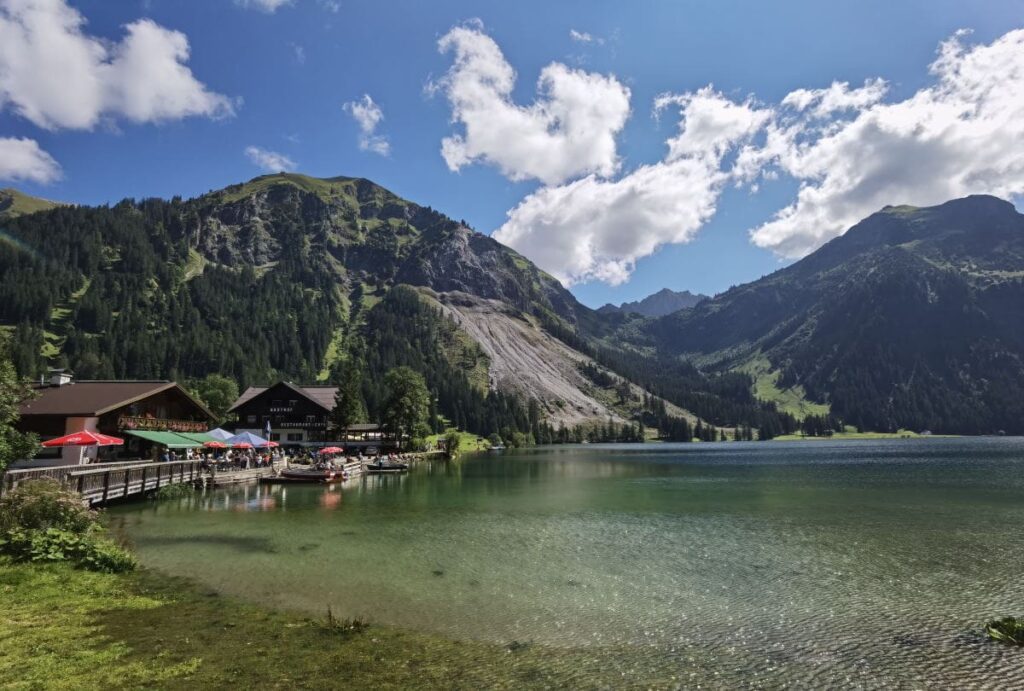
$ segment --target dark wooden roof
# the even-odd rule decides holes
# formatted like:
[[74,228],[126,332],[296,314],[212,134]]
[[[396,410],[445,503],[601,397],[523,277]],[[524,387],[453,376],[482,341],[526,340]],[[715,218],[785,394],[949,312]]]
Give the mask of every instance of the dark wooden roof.
[[45,385],[33,387],[37,397],[22,404],[19,409],[20,416],[39,415],[80,416],[89,417],[101,415],[121,407],[126,406],[167,390],[176,389],[196,406],[208,419],[213,417],[209,410],[176,383],[164,380],[152,381],[140,381],[122,380],[98,381],[81,380],[58,386]]
[[253,399],[264,394],[274,388],[283,387],[309,400],[327,411],[331,411],[334,407],[334,401],[338,387],[334,386],[324,385],[298,386],[289,382],[280,382],[270,387],[257,387],[253,386],[246,389],[228,411],[233,411]]

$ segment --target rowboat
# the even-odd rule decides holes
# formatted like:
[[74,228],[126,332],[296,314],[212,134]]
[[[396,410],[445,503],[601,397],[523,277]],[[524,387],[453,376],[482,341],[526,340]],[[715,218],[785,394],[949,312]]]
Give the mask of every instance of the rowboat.
[[372,463],[367,463],[364,468],[364,472],[371,474],[394,473],[399,473],[408,471],[408,464],[390,461],[380,461]]

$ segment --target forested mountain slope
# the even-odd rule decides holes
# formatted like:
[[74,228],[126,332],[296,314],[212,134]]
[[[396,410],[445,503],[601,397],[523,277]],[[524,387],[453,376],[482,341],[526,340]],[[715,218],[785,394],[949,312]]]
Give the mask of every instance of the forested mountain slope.
[[1024,433],[1024,218],[1007,201],[976,195],[929,208],[887,207],[792,266],[634,330],[633,338],[669,355],[691,357],[712,369],[741,368],[755,358],[767,358],[785,386],[801,386],[813,400],[830,403],[833,413],[865,429],[888,430],[901,427],[955,433]]
[[[34,377],[47,365],[69,365],[79,378],[190,378],[214,372],[232,377],[243,386],[283,378],[305,383],[338,378],[352,359],[363,363],[363,390],[372,415],[384,368],[409,363],[425,373],[438,395],[437,406],[447,417],[473,423],[529,425],[542,418],[554,426],[586,420],[631,419],[663,424],[675,401],[714,425],[792,426],[792,422],[754,401],[747,382],[725,388],[686,365],[684,378],[658,382],[670,404],[629,389],[622,377],[642,383],[642,371],[659,371],[650,356],[622,350],[606,341],[628,318],[606,318],[579,304],[559,283],[512,250],[427,207],[408,202],[366,179],[267,175],[189,200],[126,200],[110,207],[59,207],[2,220],[6,242],[0,242],[0,324],[13,332],[18,371]],[[524,387],[511,375],[521,354],[551,370],[524,373]],[[394,289],[414,285],[419,305]]]

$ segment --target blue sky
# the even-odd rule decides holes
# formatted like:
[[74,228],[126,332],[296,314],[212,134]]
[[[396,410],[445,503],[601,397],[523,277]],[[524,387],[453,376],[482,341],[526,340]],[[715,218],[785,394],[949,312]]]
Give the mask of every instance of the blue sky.
[[[846,125],[878,106],[906,101],[938,81],[933,64],[940,44],[966,28],[959,60],[989,46],[997,66],[1019,47],[1005,36],[1024,25],[1023,2],[721,2],[389,2],[294,0],[273,10],[229,0],[121,2],[77,0],[70,3],[88,22],[79,31],[114,46],[125,37],[125,25],[145,18],[187,37],[190,54],[182,63],[213,100],[156,117],[117,101],[88,124],[40,123],[17,106],[31,99],[0,83],[0,138],[31,139],[59,165],[59,179],[8,172],[2,183],[53,199],[92,204],[146,196],[192,196],[264,173],[244,152],[250,146],[289,158],[297,171],[318,176],[367,176],[406,198],[432,206],[488,234],[509,222],[498,236],[572,284],[571,290],[588,305],[637,299],[664,287],[714,293],[771,272],[826,240],[859,209],[876,208],[886,195],[838,189],[843,179],[824,182],[813,161],[793,162],[768,150],[768,132],[800,124],[791,142],[822,142],[821,122]],[[452,72],[456,54],[475,40],[496,46],[517,77],[512,93],[462,105],[486,118],[492,107],[528,108],[538,102],[537,78],[550,63],[561,63],[570,72],[605,79],[628,98],[629,115],[621,125],[607,125],[615,156],[539,179],[555,162],[536,159],[502,167],[500,144],[482,144],[456,171],[441,153],[442,139],[464,133],[467,120],[452,117],[462,74]],[[645,227],[645,216],[627,200],[608,202],[642,165],[700,160],[697,173],[676,171],[656,184],[680,184],[678,206],[670,189],[651,204],[669,204],[685,231]],[[998,177],[978,172],[955,184],[893,174],[891,203],[925,203],[949,193],[992,192],[1018,199],[1023,177],[1010,160]],[[729,132],[720,149],[691,133],[679,141],[681,159],[665,152],[702,103],[713,113],[742,110],[751,122]],[[866,94],[864,103],[811,119],[804,115],[827,97],[807,95],[807,107],[786,95],[846,81],[854,91],[877,77],[886,81],[884,97]],[[371,134],[387,142],[387,156],[360,146],[361,128],[343,104],[360,100],[367,93],[383,115]],[[921,153],[923,161],[940,160],[961,169],[962,144],[981,124],[960,138]],[[985,126],[1010,117],[1023,91],[991,104]],[[876,165],[851,158],[852,143],[841,154],[821,146],[825,167]],[[745,145],[763,154],[751,175],[738,173],[737,158]],[[755,245],[748,234],[797,202],[793,221],[766,227]],[[581,236],[573,223],[603,213],[594,223],[606,237]],[[691,202],[693,174],[722,176]],[[440,53],[438,41],[459,25],[471,32]],[[553,222],[551,210],[576,203],[589,209]],[[819,184],[822,198],[797,200],[799,187]],[[581,241],[605,248],[583,258],[572,254]],[[654,99],[665,93],[679,96],[654,117]],[[941,95],[945,104],[970,90],[958,83]],[[535,203],[510,221],[506,214],[532,195]],[[39,66],[27,81],[57,79]],[[824,228],[809,234],[792,228],[798,222]],[[554,237],[564,240],[565,248],[551,249]],[[712,84],[703,101],[692,96]],[[692,221],[688,204],[702,209]],[[851,126],[849,138],[867,136]]]

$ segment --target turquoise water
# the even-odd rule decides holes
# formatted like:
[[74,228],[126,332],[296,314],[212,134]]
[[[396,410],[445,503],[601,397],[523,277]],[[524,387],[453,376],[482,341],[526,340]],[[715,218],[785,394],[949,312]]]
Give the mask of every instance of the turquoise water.
[[[988,643],[978,632],[986,620],[1003,614],[1024,614],[1024,581],[1020,578],[1024,541],[1024,439],[925,439],[919,440],[552,447],[469,457],[458,463],[422,465],[404,477],[368,477],[337,486],[251,486],[213,492],[187,499],[133,504],[111,509],[112,522],[130,537],[145,565],[189,577],[226,593],[322,615],[329,604],[335,613],[456,638],[577,648],[625,647],[635,653],[631,679],[642,682],[645,668],[680,667],[681,683],[726,686],[780,685],[874,687],[975,686],[1001,688],[1024,685],[1024,651]],[[621,671],[596,683],[619,684]]]

